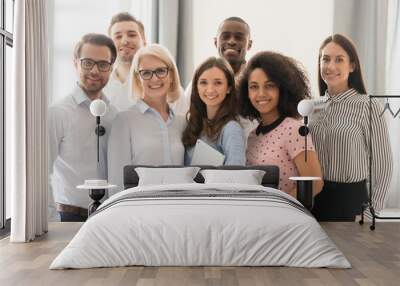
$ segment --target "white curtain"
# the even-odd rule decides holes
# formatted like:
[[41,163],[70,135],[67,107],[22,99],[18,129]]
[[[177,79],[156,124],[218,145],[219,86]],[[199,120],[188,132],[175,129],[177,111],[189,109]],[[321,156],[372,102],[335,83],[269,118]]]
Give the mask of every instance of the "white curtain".
[[47,103],[48,89],[47,85],[48,63],[47,15],[46,0],[23,0],[15,2],[15,33],[13,53],[14,66],[12,87],[13,91],[10,97],[6,99],[7,105],[6,118],[7,126],[6,159],[7,169],[6,178],[12,194],[11,199],[12,204],[11,221],[11,242],[28,242],[43,234],[48,229],[47,216],[47,192],[48,188],[47,159]]

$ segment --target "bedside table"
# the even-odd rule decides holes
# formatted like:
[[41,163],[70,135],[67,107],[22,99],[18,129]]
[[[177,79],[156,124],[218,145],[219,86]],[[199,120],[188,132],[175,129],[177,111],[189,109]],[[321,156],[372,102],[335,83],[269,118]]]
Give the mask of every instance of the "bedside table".
[[319,177],[305,177],[299,176],[297,177],[289,177],[290,180],[296,181],[297,185],[297,193],[296,197],[298,201],[299,201],[309,210],[311,210],[313,206],[313,181],[317,181],[322,179]]
[[88,217],[97,210],[97,209],[101,204],[100,200],[104,197],[106,189],[116,187],[116,185],[112,185],[107,183],[107,180],[85,180],[85,184],[77,186],[78,189],[85,189],[89,190],[89,196],[93,201],[88,207]]

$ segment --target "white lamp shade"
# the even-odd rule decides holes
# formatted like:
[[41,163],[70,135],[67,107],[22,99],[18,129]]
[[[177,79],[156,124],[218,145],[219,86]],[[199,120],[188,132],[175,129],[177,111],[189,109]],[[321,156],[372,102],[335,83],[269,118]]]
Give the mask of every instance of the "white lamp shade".
[[90,111],[92,115],[97,116],[104,116],[107,110],[107,108],[106,104],[103,100],[99,99],[95,99],[97,100],[93,100],[90,105]]
[[314,105],[312,101],[313,100],[306,99],[302,99],[304,100],[300,101],[297,107],[297,109],[300,115],[304,117],[307,116],[309,116],[314,110]]

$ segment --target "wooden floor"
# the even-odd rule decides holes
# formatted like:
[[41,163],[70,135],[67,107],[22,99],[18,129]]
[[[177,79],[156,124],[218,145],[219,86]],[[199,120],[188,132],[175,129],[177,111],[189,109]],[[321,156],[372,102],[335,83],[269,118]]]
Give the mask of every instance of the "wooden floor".
[[10,244],[7,238],[0,241],[0,286],[35,285],[66,285],[70,286],[81,285],[133,285],[142,286],[165,285],[169,286],[190,285],[253,285],[257,286],[266,285],[361,285],[382,285],[386,286],[395,285],[400,285],[400,223],[378,223],[376,231],[370,231],[368,225],[361,226],[356,223],[324,223],[323,227],[349,260],[354,268],[348,270],[330,269],[312,269],[281,267],[132,267],[77,270],[48,270],[50,263],[68,242],[80,227],[80,223],[51,223],[49,234],[29,244]]

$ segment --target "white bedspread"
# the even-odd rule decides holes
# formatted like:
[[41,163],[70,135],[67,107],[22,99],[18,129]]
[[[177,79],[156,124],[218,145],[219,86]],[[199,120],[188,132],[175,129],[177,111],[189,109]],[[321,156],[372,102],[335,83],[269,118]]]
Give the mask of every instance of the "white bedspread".
[[[137,187],[118,193],[103,203],[96,214],[89,218],[65,249],[61,252],[51,264],[50,269],[104,267],[135,265],[158,266],[218,265],[223,266],[280,266],[350,268],[350,264],[313,217],[296,205],[290,205],[291,201],[299,204],[296,200],[277,190],[260,186],[221,184],[181,184],[176,185]],[[239,192],[245,190],[264,191],[272,198],[252,197],[242,197],[194,196],[147,198],[128,198],[133,195],[167,191],[169,190],[185,190],[202,193],[216,191]]]

